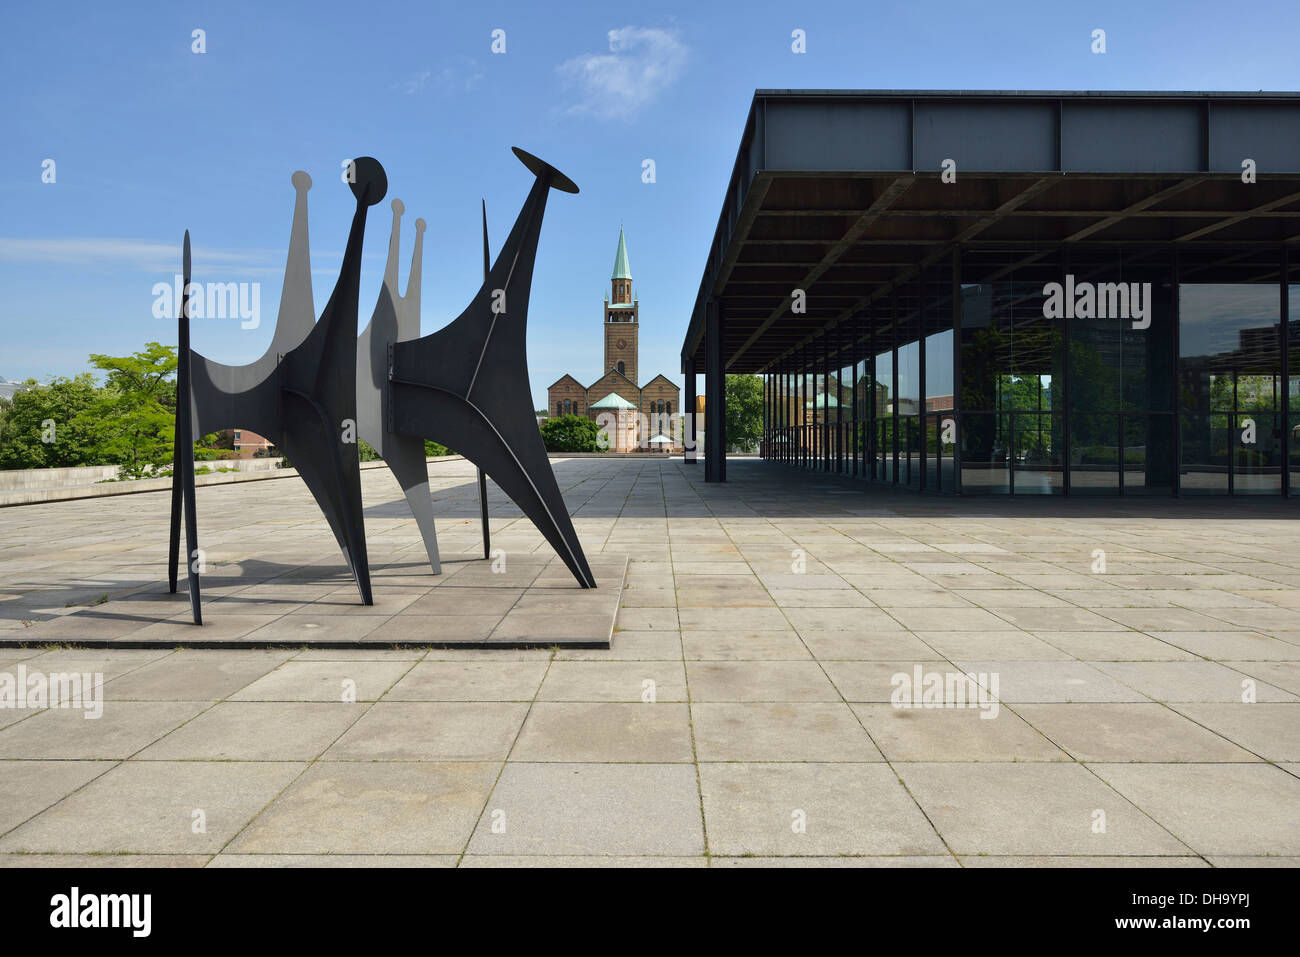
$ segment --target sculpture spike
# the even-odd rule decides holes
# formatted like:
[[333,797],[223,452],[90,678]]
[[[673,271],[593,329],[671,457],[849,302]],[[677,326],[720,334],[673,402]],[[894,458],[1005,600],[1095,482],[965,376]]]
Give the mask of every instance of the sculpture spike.
[[175,593],[177,589],[181,514],[183,510],[185,526],[186,558],[188,588],[193,620],[196,625],[202,625],[198,563],[196,496],[194,477],[193,450],[194,441],[191,378],[190,324],[189,309],[192,259],[189,230],[185,231],[183,243],[183,274],[182,295],[178,310],[177,391],[173,445],[171,520],[169,551],[169,591]]
[[399,312],[399,325],[400,339],[417,338],[420,334],[421,320],[422,253],[426,221],[420,218],[415,221],[416,236],[413,249],[406,291],[402,299],[402,308]]
[[[490,559],[491,555],[490,536],[490,526],[488,512],[488,493],[485,473],[482,468],[477,468],[477,474],[480,503],[480,513],[484,554],[484,560]],[[486,283],[490,272],[490,252],[485,197],[481,201],[482,218],[483,274]]]
[[399,298],[398,285],[398,256],[400,244],[400,221],[404,211],[404,205],[401,200],[395,198],[391,204],[393,215],[384,278],[384,283],[390,290],[395,301]]
[[308,192],[312,185],[311,177],[304,171],[299,170],[292,175],[291,182],[295,191],[295,201],[284,278],[271,350],[274,354],[288,352],[302,341],[310,332],[315,322],[315,314],[311,278],[308,218]]

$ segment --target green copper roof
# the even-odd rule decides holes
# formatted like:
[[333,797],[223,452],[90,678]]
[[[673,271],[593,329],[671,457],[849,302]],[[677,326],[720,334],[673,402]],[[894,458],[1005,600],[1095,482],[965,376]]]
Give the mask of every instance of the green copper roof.
[[623,229],[620,226],[620,231],[612,279],[631,279],[630,267],[626,247]]
[[609,409],[632,410],[637,406],[616,393],[611,393],[589,406],[594,409]]

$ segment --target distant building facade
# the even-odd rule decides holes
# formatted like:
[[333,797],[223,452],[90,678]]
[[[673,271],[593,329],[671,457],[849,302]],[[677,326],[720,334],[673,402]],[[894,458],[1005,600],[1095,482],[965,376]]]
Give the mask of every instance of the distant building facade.
[[272,441],[258,434],[246,429],[226,429],[218,432],[217,446],[223,448],[229,448],[233,450],[236,458],[252,458],[272,455],[277,451]]
[[680,389],[670,379],[659,373],[639,386],[638,344],[639,326],[639,303],[634,295],[624,232],[620,229],[610,293],[604,301],[603,322],[604,374],[587,387],[567,373],[548,388],[548,416],[576,414],[607,425],[611,451],[672,451],[681,449],[680,438],[673,424],[681,418]]

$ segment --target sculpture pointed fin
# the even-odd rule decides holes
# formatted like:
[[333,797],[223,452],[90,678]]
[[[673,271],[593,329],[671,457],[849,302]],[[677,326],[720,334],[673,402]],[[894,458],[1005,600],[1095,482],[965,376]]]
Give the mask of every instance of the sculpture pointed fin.
[[292,174],[291,181],[295,191],[295,201],[290,240],[275,330],[273,335],[272,354],[287,352],[303,340],[310,332],[315,320],[315,313],[311,280],[307,194],[313,184],[310,175],[300,170]]

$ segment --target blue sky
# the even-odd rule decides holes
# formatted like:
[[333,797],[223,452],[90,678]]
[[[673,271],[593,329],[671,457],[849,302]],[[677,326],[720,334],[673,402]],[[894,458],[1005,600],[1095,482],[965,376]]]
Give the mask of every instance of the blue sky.
[[[262,283],[262,325],[244,330],[238,318],[195,320],[194,346],[216,360],[248,362],[266,350],[276,313],[294,198],[289,174],[304,168],[315,180],[309,199],[316,308],[323,307],[337,273],[352,207],[339,175],[342,160],[367,153],[385,163],[392,196],[404,200],[403,285],[417,216],[429,221],[424,257],[423,330],[432,332],[460,312],[481,280],[478,199],[486,197],[495,252],[532,182],[508,149],[516,144],[552,162],[580,185],[580,195],[551,194],[534,281],[529,334],[531,387],[539,408],[547,385],[567,371],[588,382],[602,373],[600,325],[620,221],[624,224],[641,312],[641,379],[663,372],[680,383],[678,353],[754,88],[1300,90],[1300,8],[1293,0],[1236,6],[1205,2],[758,3],[394,3],[96,3],[9,4],[0,54],[0,377],[71,375],[86,368],[89,352],[126,353],[151,340],[174,341],[175,320],[153,318],[153,286],[177,272],[182,231],[192,230],[196,281]],[[361,299],[365,324],[382,276],[390,216],[386,202],[370,216]],[[1107,54],[1089,52],[1092,29],[1107,30]],[[807,54],[791,53],[791,30],[807,32]],[[194,29],[205,30],[207,53],[190,52]],[[41,183],[42,161],[55,159],[56,182]],[[494,29],[505,30],[506,53],[491,53]],[[645,158],[656,161],[656,183],[641,182]]]

